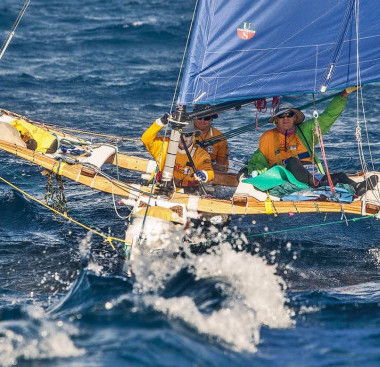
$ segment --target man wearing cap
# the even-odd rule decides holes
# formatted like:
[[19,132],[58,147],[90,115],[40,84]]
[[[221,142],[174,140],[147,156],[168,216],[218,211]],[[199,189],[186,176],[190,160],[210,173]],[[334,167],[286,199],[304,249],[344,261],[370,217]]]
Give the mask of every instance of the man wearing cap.
[[[259,141],[259,147],[250,159],[247,168],[248,174],[253,177],[276,165],[282,165],[293,174],[298,181],[305,183],[312,187],[324,186],[328,184],[323,168],[317,156],[314,154],[315,165],[320,173],[313,176],[312,171],[313,143],[313,134],[316,145],[318,142],[317,138],[314,134],[315,124],[314,118],[304,122],[305,117],[302,112],[289,103],[282,103],[279,107],[278,112],[268,121],[274,123],[276,127],[263,133]],[[320,126],[322,134],[327,133],[333,124],[346,107],[348,94],[357,89],[356,87],[351,87],[344,90],[330,102],[326,109],[318,118],[318,122]],[[331,174],[331,178],[334,184],[340,183],[349,184],[354,188],[356,195],[361,196],[368,188],[372,189],[376,185],[378,180],[377,176],[371,176],[365,182],[357,183],[352,180],[343,172]]]
[[[228,158],[229,153],[227,140],[223,138],[223,140],[212,145],[206,148],[211,157],[214,170],[223,172],[228,170],[229,163]],[[196,137],[196,141],[201,142],[208,139],[219,136],[224,134],[211,125],[213,119],[219,118],[217,113],[212,115],[199,118],[194,118],[194,124],[196,128],[200,131],[200,136]],[[199,104],[195,106],[193,112],[204,110],[210,108],[210,104]]]
[[[190,188],[199,186],[199,181],[206,182],[210,182],[214,177],[214,172],[212,167],[210,155],[203,149],[195,145],[195,136],[201,133],[194,127],[194,123],[192,121],[182,129],[182,135],[188,150],[192,158],[196,171],[194,173],[181,138],[176,157],[173,175],[176,187]],[[159,166],[161,172],[164,166],[170,138],[157,137],[158,132],[167,124],[169,115],[165,114],[162,118],[157,119],[144,133],[141,139],[149,152],[155,159]]]

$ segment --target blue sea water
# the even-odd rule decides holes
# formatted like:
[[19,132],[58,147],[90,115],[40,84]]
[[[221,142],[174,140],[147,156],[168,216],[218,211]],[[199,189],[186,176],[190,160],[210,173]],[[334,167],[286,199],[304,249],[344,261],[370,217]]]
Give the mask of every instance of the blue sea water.
[[[0,366],[354,366],[380,366],[380,275],[379,222],[374,218],[345,223],[339,214],[282,215],[252,218],[234,218],[228,228],[223,229],[219,247],[213,252],[174,258],[164,258],[154,255],[136,264],[134,279],[123,276],[119,258],[113,249],[99,237],[69,222],[57,219],[47,210],[5,183],[0,182]],[[139,139],[143,130],[157,117],[170,109],[195,1],[133,0],[84,0],[80,1],[32,0],[6,53],[0,63],[0,106],[33,119],[72,128]],[[124,237],[125,221],[116,215],[112,197],[66,181],[66,194],[71,215],[80,221],[116,237]],[[354,172],[361,169],[355,138],[356,100],[351,95],[348,106],[325,139],[330,168]],[[43,201],[46,181],[39,168],[14,156],[0,152],[0,176]],[[379,134],[376,125],[379,113],[379,85],[363,87],[369,139],[372,143],[373,167],[379,169]],[[257,145],[258,132],[250,132],[230,140],[233,167],[239,168]],[[5,38],[22,6],[23,1],[3,0],[0,5],[0,35]],[[236,114],[225,113],[214,124],[224,131],[255,121],[256,113],[251,107]],[[127,141],[119,148],[129,153],[149,157],[139,142]],[[127,210],[115,203],[120,215],[128,215]],[[122,172],[123,179],[137,178],[135,174]],[[242,238],[246,238],[248,245],[242,246]],[[302,230],[283,231],[308,226]]]

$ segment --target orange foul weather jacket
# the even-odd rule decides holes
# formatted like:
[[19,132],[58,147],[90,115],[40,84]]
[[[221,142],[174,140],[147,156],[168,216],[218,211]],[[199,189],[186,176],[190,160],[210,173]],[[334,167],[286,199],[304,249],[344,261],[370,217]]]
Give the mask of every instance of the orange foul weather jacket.
[[[162,129],[163,125],[158,118],[144,133],[141,139],[149,152],[155,159],[159,166],[159,170],[162,171],[163,169],[169,143],[169,138],[157,137],[158,132]],[[194,170],[188,165],[189,161],[185,151],[178,149],[173,174],[176,186],[181,187],[197,186],[199,184],[198,180],[194,177]],[[192,146],[188,148],[193,160],[196,170],[204,170],[207,174],[207,182],[211,182],[214,177],[214,173],[211,162],[211,157],[206,151],[199,147]]]
[[[211,157],[212,163],[213,165],[217,165],[218,169],[223,171],[227,171],[229,166],[228,156],[229,152],[227,140],[222,140],[222,141],[214,144],[206,148]],[[217,129],[211,126],[209,131],[205,137],[200,136],[195,139],[199,142],[224,134]]]

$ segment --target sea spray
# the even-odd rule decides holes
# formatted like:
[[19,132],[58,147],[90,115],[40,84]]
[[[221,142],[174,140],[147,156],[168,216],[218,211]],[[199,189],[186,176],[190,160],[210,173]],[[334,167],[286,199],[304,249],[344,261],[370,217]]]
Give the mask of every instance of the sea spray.
[[[65,323],[59,320],[55,321],[47,319],[45,312],[41,308],[34,306],[26,306],[21,311],[22,318],[16,318],[0,322],[0,366],[5,367],[16,365],[19,360],[36,360],[75,357],[83,354],[84,350],[76,347],[71,339],[71,335],[76,335],[78,332],[76,328],[70,324]],[[15,317],[20,313],[15,312]]]
[[[141,296],[141,300],[146,306],[168,315],[169,319],[183,321],[191,328],[204,335],[218,341],[234,350],[255,352],[260,339],[260,329],[263,325],[274,328],[285,328],[293,326],[292,311],[285,306],[286,300],[285,294],[286,286],[282,278],[276,274],[276,265],[270,265],[261,257],[242,251],[238,252],[231,248],[231,244],[221,241],[219,246],[214,246],[201,255],[195,255],[185,248],[180,256],[172,256],[180,251],[184,244],[172,243],[167,246],[166,251],[159,254],[152,254],[148,257],[142,256],[133,263],[133,270],[135,278],[134,293]],[[170,297],[164,296],[165,288],[173,278],[184,269],[192,275],[197,283],[207,280],[213,281],[223,296],[220,306],[213,308],[212,312],[206,312],[202,310],[192,296],[184,294]],[[211,298],[209,302],[215,302]]]

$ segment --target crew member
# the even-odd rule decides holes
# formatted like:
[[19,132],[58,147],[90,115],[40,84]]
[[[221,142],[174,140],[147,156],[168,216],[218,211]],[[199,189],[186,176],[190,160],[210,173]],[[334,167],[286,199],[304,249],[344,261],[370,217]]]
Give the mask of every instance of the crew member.
[[[269,168],[276,165],[282,165],[294,175],[297,180],[306,184],[312,187],[324,186],[328,185],[327,177],[324,173],[323,169],[318,159],[314,153],[315,162],[312,161],[313,151],[313,134],[316,144],[318,143],[317,138],[314,134],[315,124],[314,118],[304,122],[305,117],[302,112],[289,103],[282,103],[279,107],[278,112],[268,121],[274,123],[276,127],[263,133],[259,141],[259,147],[255,152],[248,162],[247,171],[248,175],[255,176],[263,172]],[[358,87],[351,87],[344,90],[330,102],[326,109],[318,118],[318,122],[320,126],[322,134],[327,133],[333,124],[346,107],[347,101],[347,96]],[[348,184],[352,186],[357,196],[361,196],[369,189],[373,189],[378,182],[378,178],[375,174],[359,184],[352,180],[344,172],[332,173],[331,178],[334,185],[338,183]],[[315,163],[320,174],[314,176],[311,172],[314,168],[312,163]]]
[[[194,123],[191,122],[183,128],[181,134],[183,137],[188,150],[192,158],[196,170],[195,173],[190,162],[181,139],[179,143],[173,174],[175,186],[189,189],[184,191],[192,191],[190,188],[199,187],[199,181],[206,182],[210,182],[214,177],[214,172],[212,167],[210,155],[204,150],[194,144],[196,135],[199,135],[199,131],[194,127]],[[157,137],[158,132],[167,124],[169,115],[165,114],[162,118],[157,119],[144,133],[141,139],[149,152],[154,158],[158,164],[160,172],[163,169],[168,148],[169,142],[169,138]]]
[[[228,158],[229,153],[227,140],[223,138],[223,140],[212,145],[206,148],[211,157],[214,170],[223,172],[228,170],[229,163]],[[214,119],[218,118],[218,114],[214,114],[209,116],[194,119],[194,125],[201,133],[199,137],[195,137],[198,142],[222,135],[223,133],[211,125]],[[194,112],[210,108],[210,105],[206,104],[199,104],[194,107]]]

